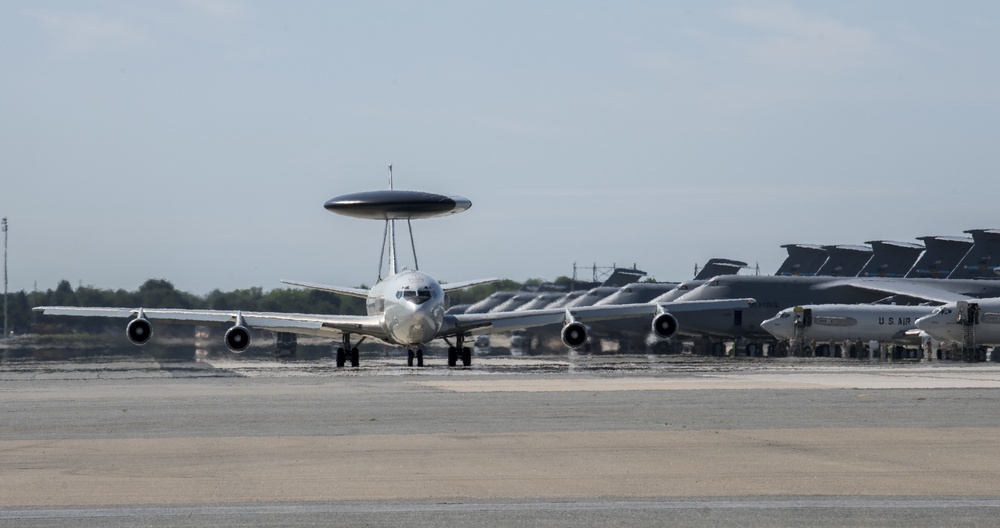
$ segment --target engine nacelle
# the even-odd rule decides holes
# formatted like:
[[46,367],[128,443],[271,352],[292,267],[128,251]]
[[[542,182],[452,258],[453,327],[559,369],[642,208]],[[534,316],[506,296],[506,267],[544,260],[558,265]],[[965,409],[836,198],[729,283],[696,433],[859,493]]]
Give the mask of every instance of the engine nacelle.
[[250,345],[251,341],[251,337],[249,329],[243,326],[237,325],[226,331],[225,338],[225,343],[229,350],[234,353],[240,353],[246,350]]
[[652,331],[659,339],[667,339],[675,335],[679,326],[677,319],[671,313],[661,313],[652,319]]
[[152,327],[150,322],[144,317],[139,317],[129,322],[126,328],[126,335],[130,342],[136,345],[143,345],[148,342],[152,335]]
[[574,349],[582,347],[588,341],[588,330],[585,325],[577,321],[573,321],[562,328],[561,335],[562,341],[567,346]]

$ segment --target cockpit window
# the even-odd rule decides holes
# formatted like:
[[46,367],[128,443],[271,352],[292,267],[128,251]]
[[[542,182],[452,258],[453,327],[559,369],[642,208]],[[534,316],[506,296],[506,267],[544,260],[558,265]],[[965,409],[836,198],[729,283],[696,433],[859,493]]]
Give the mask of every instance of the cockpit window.
[[715,280],[712,280],[708,285],[713,287],[715,286],[719,286],[719,281]]
[[788,312],[784,312],[779,316],[782,318],[788,318],[792,315]]
[[396,299],[402,299],[415,304],[422,304],[431,299],[432,295],[430,289],[425,288],[417,290],[404,289],[396,292]]

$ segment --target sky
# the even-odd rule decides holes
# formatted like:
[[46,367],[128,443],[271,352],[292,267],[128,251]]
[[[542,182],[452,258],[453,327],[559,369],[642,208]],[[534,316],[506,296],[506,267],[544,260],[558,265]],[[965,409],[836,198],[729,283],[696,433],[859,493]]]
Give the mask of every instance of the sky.
[[636,265],[659,280],[687,280],[710,257],[737,258],[772,274],[786,256],[781,243],[857,244],[870,240],[912,241],[922,235],[960,235],[968,228],[999,228],[997,171],[1000,146],[1000,4],[994,2],[700,2],[476,1],[436,2],[74,1],[8,1],[0,3],[0,212],[9,219],[9,290],[53,289],[60,280],[102,288],[135,289],[149,278],[163,278],[194,294],[251,287],[278,288],[280,278],[357,287],[377,280],[383,224],[331,214],[321,207],[330,197],[387,187],[387,165],[393,163],[395,188],[461,195],[474,205],[461,215],[412,222],[420,268],[444,282],[496,277],[520,280],[572,275],[575,262],[586,279],[591,266]]

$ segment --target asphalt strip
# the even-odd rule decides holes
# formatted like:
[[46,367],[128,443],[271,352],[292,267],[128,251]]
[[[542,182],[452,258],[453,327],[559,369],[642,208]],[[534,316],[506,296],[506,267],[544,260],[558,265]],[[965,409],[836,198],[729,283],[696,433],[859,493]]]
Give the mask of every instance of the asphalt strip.
[[572,392],[639,391],[714,390],[820,390],[849,389],[866,390],[889,389],[923,389],[1000,388],[1000,379],[995,372],[930,371],[911,371],[860,373],[841,372],[821,373],[776,373],[704,375],[688,378],[631,377],[613,378],[429,380],[413,381],[414,385],[455,392]]

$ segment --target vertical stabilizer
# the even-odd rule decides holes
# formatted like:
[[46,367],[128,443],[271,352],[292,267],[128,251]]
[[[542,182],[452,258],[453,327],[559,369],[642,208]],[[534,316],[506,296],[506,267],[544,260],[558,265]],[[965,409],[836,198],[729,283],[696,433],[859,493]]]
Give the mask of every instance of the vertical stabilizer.
[[387,220],[388,227],[389,249],[389,271],[390,275],[398,274],[398,269],[396,259],[394,224],[394,220]]
[[952,272],[947,276],[951,279],[997,279],[996,269],[1000,268],[1000,230],[990,229],[971,229],[964,232],[972,236],[974,244]]
[[775,275],[784,276],[814,276],[828,258],[827,252],[821,246],[809,244],[786,244],[781,246],[787,250],[788,256],[775,273]]
[[[398,269],[396,259],[396,251],[394,225],[394,219],[387,219],[387,231],[389,242],[389,274],[392,275],[398,273]],[[390,163],[388,167],[389,177],[389,189],[393,190],[392,163]]]
[[880,240],[864,242],[871,246],[873,251],[872,257],[858,275],[860,277],[904,277],[914,265],[925,248],[921,245],[912,243]]
[[815,274],[819,276],[829,276],[854,277],[858,275],[865,265],[871,258],[873,251],[870,247],[857,245],[828,245],[823,247],[830,256],[822,267]]
[[961,260],[969,251],[973,245],[973,240],[965,237],[943,236],[924,236],[916,238],[925,243],[926,250],[906,276],[910,278],[946,278],[958,265]]

